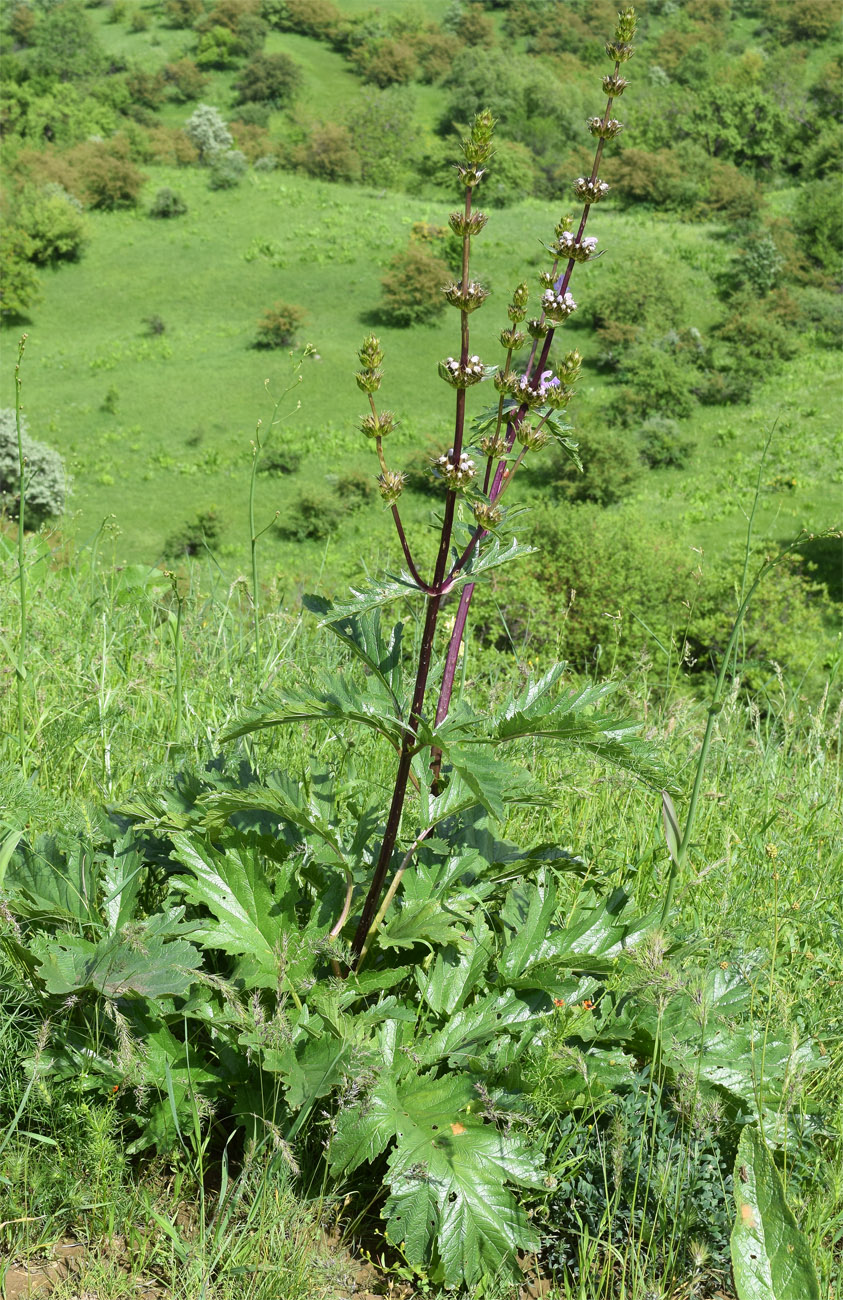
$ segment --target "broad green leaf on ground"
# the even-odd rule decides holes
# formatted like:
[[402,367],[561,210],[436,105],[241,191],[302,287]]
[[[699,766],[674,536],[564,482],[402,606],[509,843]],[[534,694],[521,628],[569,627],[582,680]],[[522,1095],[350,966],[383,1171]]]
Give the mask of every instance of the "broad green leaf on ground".
[[498,967],[502,981],[507,982],[522,975],[525,969],[535,961],[535,956],[542,948],[555,917],[557,901],[556,888],[542,871],[538,882],[514,887],[509,891],[502,913],[502,919],[510,930],[508,941],[499,958]]
[[820,1288],[805,1235],[801,1232],[787,1203],[777,1169],[758,1129],[753,1126],[744,1128],[739,1144],[734,1177],[736,1217],[731,1239],[731,1255],[735,1284],[739,1300],[819,1300]]
[[131,921],[134,915],[136,899],[142,883],[145,864],[145,860],[136,846],[136,837],[131,833],[116,840],[111,856],[102,866],[102,888],[104,892],[102,907],[109,930],[113,933]]
[[441,1263],[446,1284],[474,1285],[483,1277],[503,1271],[518,1276],[517,1253],[538,1249],[539,1236],[506,1184],[541,1187],[541,1156],[516,1135],[504,1135],[467,1110],[477,1095],[470,1077],[453,1074],[440,1079],[416,1076],[399,1084],[384,1078],[361,1106],[340,1113],[330,1157],[336,1170],[351,1170],[383,1153],[394,1142],[389,1158],[387,1180],[392,1191],[385,1208],[388,1235],[395,1244],[401,1243],[409,1262],[420,1269]]
[[99,871],[92,851],[79,843],[68,853],[60,848],[54,837],[45,835],[37,838],[33,846],[19,846],[12,856],[6,870],[4,889],[13,899],[13,910],[19,914],[74,922],[78,926],[100,923],[97,902]]
[[306,927],[301,925],[295,911],[295,888],[291,866],[276,867],[275,893],[267,877],[259,850],[242,836],[232,835],[224,850],[210,847],[198,837],[175,832],[172,837],[174,859],[189,869],[190,874],[175,878],[173,887],[180,890],[189,903],[206,906],[212,917],[193,932],[200,943],[242,958],[239,974],[248,987],[275,988],[287,981],[293,988],[312,973],[319,942],[330,927],[317,925],[312,916]]
[[413,1049],[422,1065],[427,1066],[446,1059],[452,1067],[457,1067],[473,1056],[481,1045],[488,1044],[501,1037],[514,1034],[528,1023],[544,1021],[546,1002],[542,999],[508,990],[501,994],[491,993],[452,1015],[441,1029],[420,1034]]
[[60,943],[55,936],[38,935],[32,943],[32,950],[40,960],[39,974],[49,993],[63,995],[91,988],[112,1000],[133,994],[153,1000],[184,994],[195,981],[195,972],[201,964],[201,953],[191,944],[173,935],[184,910],[180,908],[167,915],[161,914],[125,926],[96,943],[74,935],[64,935]]
[[322,624],[333,632],[371,672],[375,674],[390,693],[397,716],[402,716],[406,711],[403,700],[402,649],[403,624],[396,623],[385,636],[382,628],[379,609],[370,610],[358,616],[332,619],[333,605],[324,597],[305,595],[302,602],[309,610],[322,618]]
[[283,1051],[273,1053],[271,1060],[264,1062],[264,1068],[280,1074],[287,1096],[287,1101],[292,1110],[297,1110],[319,1098],[325,1097],[337,1086],[348,1069],[351,1056],[351,1044],[337,1039],[326,1033],[315,1039],[308,1039],[296,1047],[290,1047]]
[[[539,937],[540,929],[548,920],[548,904],[536,884],[515,884],[509,891],[501,916],[511,936],[503,957],[502,980],[525,979],[541,966],[554,965],[559,968],[592,971],[606,970],[623,950],[638,940],[653,922],[654,916],[638,916],[630,905],[629,895],[619,887],[609,897],[589,906],[578,906],[564,927],[548,928],[544,937]],[[527,926],[536,939],[533,944],[521,943],[519,936]],[[512,944],[512,957],[506,956]]]
[[436,899],[404,902],[391,916],[388,922],[378,931],[377,942],[381,948],[412,948],[416,943],[435,944],[448,944],[459,938],[463,931],[463,927],[459,920]]
[[451,1015],[462,1007],[484,972],[494,949],[492,932],[480,918],[459,946],[448,945],[437,952],[433,963],[428,972],[418,965],[415,969],[415,978],[421,996],[434,1013]]

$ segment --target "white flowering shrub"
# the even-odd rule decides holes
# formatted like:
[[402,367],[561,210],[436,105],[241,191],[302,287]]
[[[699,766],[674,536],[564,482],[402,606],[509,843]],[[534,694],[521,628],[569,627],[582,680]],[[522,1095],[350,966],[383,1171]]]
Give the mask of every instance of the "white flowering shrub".
[[[58,452],[29,436],[22,422],[26,491],[25,524],[36,526],[46,518],[61,515],[64,510],[68,481],[63,461]],[[0,511],[13,519],[18,518],[20,501],[18,445],[14,409],[0,409]]]

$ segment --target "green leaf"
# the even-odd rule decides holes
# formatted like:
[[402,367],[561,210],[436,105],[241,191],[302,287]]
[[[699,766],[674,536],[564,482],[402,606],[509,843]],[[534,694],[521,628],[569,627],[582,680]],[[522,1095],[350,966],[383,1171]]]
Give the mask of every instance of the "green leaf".
[[401,718],[395,715],[396,701],[391,691],[377,678],[369,678],[363,687],[358,687],[339,674],[323,674],[316,680],[315,689],[291,689],[271,699],[268,704],[246,711],[233,727],[226,731],[219,739],[224,742],[270,727],[310,721],[317,721],[336,726],[350,722],[365,726],[388,739],[395,745],[399,745],[407,728]]
[[594,710],[615,687],[614,683],[570,691],[555,702],[548,704],[544,698],[561,674],[565,665],[558,665],[537,682],[530,684],[495,720],[488,738],[489,742],[511,741],[519,738],[540,736],[566,743],[589,752],[595,757],[620,767],[652,787],[676,789],[651,745],[637,736],[641,724],[627,719],[613,718]]
[[330,926],[319,926],[312,915],[306,927],[302,927],[295,912],[295,888],[292,869],[287,863],[275,868],[277,897],[270,885],[258,849],[241,836],[233,834],[222,852],[192,836],[176,832],[172,837],[174,859],[186,866],[192,874],[177,878],[173,883],[191,904],[205,906],[214,918],[196,928],[195,937],[206,946],[244,957],[240,973],[247,986],[276,988],[280,979],[294,986],[310,975],[315,961],[319,942]]
[[480,979],[494,950],[492,932],[480,918],[475,924],[471,932],[459,947],[448,945],[438,952],[428,973],[420,966],[415,967],[415,976],[420,995],[435,1013],[451,1015],[460,1009]]
[[391,917],[388,923],[379,930],[377,940],[379,946],[387,948],[412,948],[416,943],[435,944],[448,944],[461,935],[462,927],[455,923],[455,917],[437,899],[405,902]]
[[666,842],[671,859],[677,866],[681,865],[679,857],[682,840],[682,833],[675,808],[668,791],[662,790],[662,808],[663,822]]
[[382,1079],[362,1107],[341,1112],[330,1158],[335,1168],[351,1170],[383,1153],[392,1141],[396,1144],[389,1157],[387,1179],[392,1191],[385,1208],[388,1236],[395,1244],[402,1243],[408,1261],[419,1269],[441,1261],[445,1283],[472,1286],[483,1277],[505,1271],[516,1277],[518,1252],[538,1249],[539,1235],[505,1184],[541,1187],[540,1155],[515,1135],[505,1135],[467,1111],[476,1094],[470,1077],[452,1074],[440,1079],[417,1075],[397,1085],[392,1079]]
[[526,968],[533,964],[536,955],[544,944],[556,913],[557,895],[552,880],[548,881],[545,873],[541,873],[539,881],[524,887],[516,886],[509,891],[502,913],[502,920],[511,927],[511,938],[500,956],[498,967],[502,980],[506,983],[522,975]]
[[22,915],[46,917],[60,921],[72,921],[78,926],[100,923],[97,902],[99,874],[92,852],[81,844],[75,844],[70,852],[64,852],[52,836],[39,836],[33,847],[25,846],[14,853],[6,871],[5,888],[15,899],[15,911]]
[[492,992],[452,1015],[441,1029],[421,1034],[413,1048],[422,1066],[432,1065],[447,1059],[452,1068],[464,1065],[479,1047],[501,1037],[515,1034],[527,1024],[543,1020],[547,1017],[540,1005],[545,1001],[508,989],[502,994]]
[[357,616],[331,619],[334,607],[330,601],[318,596],[305,595],[302,602],[309,610],[322,618],[322,624],[337,636],[384,686],[390,692],[397,715],[401,717],[403,696],[402,651],[403,623],[394,624],[387,637],[382,630],[379,609],[371,610]]
[[160,914],[132,924],[96,943],[89,942],[80,936],[66,935],[59,944],[54,937],[40,935],[32,942],[32,949],[41,961],[38,973],[51,994],[64,995],[91,987],[112,1000],[133,994],[153,1000],[184,994],[195,981],[194,973],[201,964],[201,953],[187,941],[170,937],[184,911],[180,908],[166,915]]
[[820,1288],[806,1239],[787,1204],[778,1171],[759,1131],[754,1127],[745,1127],[741,1135],[735,1168],[734,1187],[737,1212],[731,1239],[731,1255],[735,1284],[739,1300],[819,1300]]

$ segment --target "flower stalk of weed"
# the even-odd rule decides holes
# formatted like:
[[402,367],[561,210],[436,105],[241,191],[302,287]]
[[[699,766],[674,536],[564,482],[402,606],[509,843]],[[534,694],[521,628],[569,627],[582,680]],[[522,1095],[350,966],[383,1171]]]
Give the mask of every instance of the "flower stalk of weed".
[[19,342],[17,362],[15,368],[15,419],[18,450],[19,476],[19,497],[17,547],[19,602],[19,632],[16,674],[18,743],[21,769],[26,774],[27,767],[24,689],[26,678],[27,632],[27,583],[24,542],[26,479],[26,465],[23,448],[23,439],[21,419],[22,409],[21,398],[22,392],[21,365],[28,335],[23,334]]
[[[464,162],[456,166],[464,191],[464,207],[448,218],[452,231],[462,239],[461,279],[444,287],[447,301],[460,312],[460,357],[449,357],[439,365],[440,377],[456,390],[453,447],[434,462],[434,470],[445,485],[446,495],[437,556],[431,581],[425,583],[416,564],[403,527],[397,503],[407,477],[388,468],[382,442],[395,426],[392,411],[378,411],[374,396],[381,387],[383,354],[378,338],[368,337],[359,353],[358,388],[368,396],[370,410],[361,423],[362,432],[373,439],[381,469],[379,486],[382,498],[390,508],[410,575],[426,599],[412,704],[402,743],[384,837],[351,947],[354,961],[358,964],[377,919],[386,878],[398,838],[430,670],[439,613],[443,599],[472,558],[480,543],[503,522],[505,512],[499,502],[529,450],[538,450],[549,441],[548,417],[567,404],[582,361],[576,350],[568,354],[560,377],[545,369],[556,323],[567,318],[577,307],[567,289],[575,263],[594,258],[597,241],[583,236],[591,204],[603,197],[609,188],[597,176],[605,140],[617,135],[622,125],[610,117],[613,100],[627,86],[619,68],[632,56],[636,19],[631,6],[619,14],[615,38],[606,47],[614,62],[614,71],[602,82],[609,98],[603,116],[589,119],[589,129],[599,138],[591,176],[574,182],[576,193],[586,202],[576,235],[568,217],[556,228],[552,272],[543,276],[542,316],[528,325],[534,341],[526,373],[521,376],[511,369],[512,356],[528,339],[517,327],[526,317],[527,285],[519,285],[507,313],[513,327],[500,334],[507,355],[504,370],[496,374],[499,401],[495,433],[480,443],[486,459],[483,493],[476,493],[470,503],[476,524],[468,543],[454,562],[449,562],[458,499],[472,492],[477,466],[464,449],[467,389],[482,381],[489,371],[470,350],[469,314],[482,306],[488,292],[470,278],[471,239],[485,228],[486,215],[473,209],[474,191],[483,179],[492,151],[493,118],[488,110],[478,114],[462,146]],[[435,717],[435,726],[447,717],[473,586],[465,586],[451,637]],[[505,437],[501,435],[506,398],[518,400],[517,414],[507,422]],[[434,789],[438,788],[441,753],[434,747],[431,766]],[[527,413],[541,405],[547,407],[534,427],[525,420]],[[517,439],[522,446],[511,466],[509,460]],[[568,264],[559,275],[561,258]],[[538,363],[535,356],[543,340]]]

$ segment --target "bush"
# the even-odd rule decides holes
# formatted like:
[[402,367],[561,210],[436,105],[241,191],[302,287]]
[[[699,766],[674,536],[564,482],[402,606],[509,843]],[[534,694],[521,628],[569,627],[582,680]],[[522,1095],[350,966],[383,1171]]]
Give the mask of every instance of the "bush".
[[802,318],[814,330],[818,342],[827,347],[839,347],[843,341],[843,299],[839,293],[831,293],[816,288],[806,287],[798,292],[797,301]]
[[583,311],[595,328],[601,341],[610,349],[630,343],[645,335],[686,324],[689,314],[689,303],[682,284],[677,278],[675,264],[665,256],[642,248],[624,258],[625,274],[624,293],[618,293],[616,277],[600,264],[595,265]]
[[492,207],[502,208],[520,201],[526,196],[537,191],[538,169],[529,148],[522,143],[502,139],[498,144],[489,167],[489,177],[484,181],[485,191],[484,200]]
[[361,471],[349,471],[338,479],[336,486],[337,494],[349,512],[370,504],[375,500],[377,493],[375,482],[371,476]]
[[262,15],[269,25],[281,31],[290,31],[317,39],[331,40],[334,32],[345,20],[341,11],[329,0],[264,0],[261,10]]
[[383,188],[397,184],[407,169],[417,135],[414,119],[414,102],[410,91],[403,87],[393,86],[384,90],[368,89],[362,93],[348,121],[353,146],[360,160],[362,181]]
[[204,7],[201,0],[164,0],[163,7],[163,12],[167,25],[174,28],[190,28],[204,12]]
[[26,185],[15,205],[14,224],[26,232],[31,242],[30,260],[40,265],[64,261],[74,261],[80,256],[87,234],[87,229],[82,213],[82,204],[56,183],[48,183],[40,188]]
[[[24,455],[27,463],[25,489],[26,494],[25,523],[39,524],[48,518],[61,515],[64,509],[67,489],[67,478],[62,458],[55,450],[32,438],[27,434],[25,421],[22,416],[22,438]],[[2,409],[0,413],[0,510],[11,518],[18,518],[20,505],[18,445],[14,409]]]
[[161,219],[169,219],[183,215],[188,211],[187,206],[183,199],[169,187],[162,187],[157,192],[149,210],[150,217]]
[[165,73],[161,70],[153,73],[140,68],[133,68],[126,72],[126,86],[132,101],[133,105],[139,105],[154,110],[160,107],[165,97],[166,85]]
[[542,471],[543,480],[550,482],[557,494],[573,502],[590,502],[604,507],[615,504],[629,496],[642,476],[642,463],[636,447],[628,436],[610,430],[606,430],[595,434],[577,435],[579,454],[584,467],[581,473],[570,458],[561,451],[553,454]]
[[761,377],[767,374],[770,363],[791,360],[799,351],[799,340],[770,312],[753,300],[741,302],[735,299],[735,310],[712,330],[712,334],[728,347],[725,368],[743,370]]
[[367,43],[362,45],[355,51],[352,59],[365,81],[383,88],[394,85],[403,85],[413,80],[417,69],[416,57],[413,47],[404,41],[386,39],[371,45]]
[[266,311],[258,322],[256,338],[253,346],[262,349],[287,348],[295,343],[297,332],[305,324],[306,314],[303,309],[297,306],[277,301],[272,308]]
[[345,506],[335,493],[324,491],[309,491],[303,493],[292,503],[288,517],[277,525],[277,530],[284,539],[299,541],[310,540],[323,541],[339,530],[346,513]]
[[594,504],[567,504],[563,507],[543,506],[532,513],[532,541],[540,551],[522,562],[518,570],[505,571],[488,586],[479,586],[475,595],[478,632],[484,642],[501,650],[510,649],[510,640],[538,655],[549,649],[567,661],[574,670],[605,671],[614,661],[622,672],[635,666],[644,651],[655,652],[652,638],[631,615],[642,618],[665,646],[674,635],[680,639],[688,618],[682,601],[694,599],[693,556],[681,549],[647,518],[628,506],[608,511]]
[[40,298],[40,284],[36,273],[30,261],[32,242],[25,232],[4,222],[0,228],[0,317],[15,317],[24,315]]
[[685,361],[659,347],[651,346],[639,346],[624,358],[617,376],[624,386],[612,404],[612,411],[620,421],[627,425],[636,423],[654,414],[662,414],[675,419],[686,418],[695,406],[694,387],[697,376],[695,370]]
[[414,242],[402,253],[397,254],[390,263],[388,273],[381,281],[383,291],[379,314],[385,323],[402,328],[429,323],[441,315],[448,306],[442,290],[452,278],[447,264],[418,242]]
[[300,67],[283,53],[270,54],[256,54],[234,83],[239,103],[257,102],[269,104],[276,108],[285,107],[292,102],[301,87],[303,78]]
[[271,447],[263,453],[258,466],[258,472],[267,474],[271,476],[285,476],[297,472],[301,464],[302,454],[294,449],[286,446]]
[[212,506],[206,510],[198,512],[193,521],[185,523],[180,529],[169,535],[163,545],[163,553],[166,558],[176,560],[199,555],[207,549],[211,549],[222,533],[222,520],[216,507]]
[[89,207],[109,211],[125,207],[133,207],[137,202],[145,177],[130,159],[128,138],[123,134],[108,141],[89,141],[75,147],[65,157],[75,177],[74,186]]
[[660,415],[653,415],[646,420],[639,430],[638,443],[641,457],[645,464],[651,468],[683,468],[689,461],[695,446],[693,441],[683,436],[679,425],[676,420]]
[[348,128],[329,121],[313,127],[306,142],[293,150],[291,156],[293,166],[314,177],[329,181],[355,181],[361,178],[361,161],[353,146]]
[[233,188],[239,184],[248,169],[248,161],[242,150],[232,149],[215,155],[211,165],[209,177],[209,189],[218,190]]
[[76,0],[66,0],[44,11],[33,31],[33,40],[28,65],[31,74],[53,81],[70,82],[94,78],[104,70],[106,60],[105,54],[94,33],[92,25],[81,3]]
[[794,223],[801,237],[800,243],[811,262],[836,279],[840,279],[843,256],[843,214],[840,201],[839,185],[836,178],[811,182],[803,186],[798,195],[794,217]]
[[183,58],[165,66],[164,71],[164,77],[170,93],[170,97],[177,102],[190,102],[199,98],[207,84],[208,78],[191,58]]
[[231,149],[233,138],[227,128],[219,110],[215,107],[200,103],[189,118],[184,128],[185,133],[198,152],[200,161],[204,164],[210,164],[217,153]]

